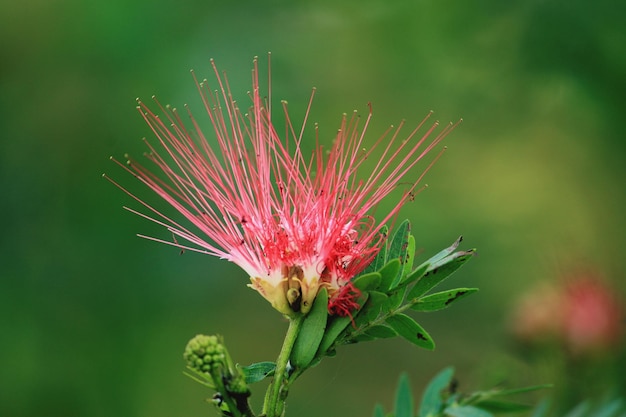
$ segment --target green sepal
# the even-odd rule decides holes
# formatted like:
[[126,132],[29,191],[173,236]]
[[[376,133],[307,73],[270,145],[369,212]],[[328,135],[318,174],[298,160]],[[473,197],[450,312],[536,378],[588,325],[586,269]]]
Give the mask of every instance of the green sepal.
[[388,262],[378,271],[381,276],[381,282],[378,288],[381,292],[387,292],[391,287],[391,286],[401,269],[401,263],[399,258],[394,258]]
[[418,299],[416,303],[411,306],[411,309],[416,311],[429,312],[441,310],[447,308],[454,302],[478,291],[478,288],[458,288],[436,293]]
[[422,397],[418,413],[418,417],[431,417],[438,416],[441,412],[443,407],[442,392],[450,386],[454,373],[454,367],[447,367],[438,373],[428,384],[422,395]]
[[272,376],[277,365],[273,362],[266,361],[252,364],[244,367],[240,367],[240,370],[244,373],[246,383],[253,383],[258,382],[264,379],[269,376]]
[[311,309],[305,317],[293,347],[290,358],[292,365],[298,368],[306,368],[313,359],[324,336],[328,317],[328,294],[327,290],[324,286],[318,293]]
[[435,347],[433,339],[417,322],[410,317],[404,314],[396,314],[386,318],[386,323],[394,329],[397,333],[408,341],[418,346],[432,351]]
[[400,377],[397,390],[396,395],[394,406],[394,417],[413,417],[414,401],[410,386],[408,377],[406,373],[403,373]]
[[374,290],[379,287],[382,279],[380,272],[371,272],[369,273],[363,274],[354,279],[353,284],[356,288],[364,292]]
[[443,259],[433,263],[428,262],[429,266],[424,276],[416,282],[416,283],[409,293],[407,297],[410,300],[418,298],[425,294],[433,288],[451,275],[474,256],[475,252],[474,250],[456,252]]

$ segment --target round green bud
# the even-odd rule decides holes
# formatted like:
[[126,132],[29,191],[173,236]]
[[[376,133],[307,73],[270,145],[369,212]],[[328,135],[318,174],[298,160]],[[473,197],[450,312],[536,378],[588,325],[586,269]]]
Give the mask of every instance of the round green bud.
[[201,372],[210,372],[211,369],[216,369],[219,367],[226,366],[226,350],[218,336],[197,335],[189,341],[185,349],[183,356],[186,361],[188,366]]

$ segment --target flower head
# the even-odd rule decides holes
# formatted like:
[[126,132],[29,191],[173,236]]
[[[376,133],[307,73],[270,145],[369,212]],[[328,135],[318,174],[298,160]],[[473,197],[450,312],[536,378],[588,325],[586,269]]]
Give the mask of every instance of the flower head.
[[[189,109],[190,127],[186,126],[177,110],[162,106],[154,99],[162,115],[155,114],[141,100],[137,108],[157,138],[154,144],[147,142],[150,150],[147,157],[155,166],[158,174],[133,160],[122,165],[181,214],[188,223],[183,225],[127,191],[152,214],[134,212],[166,227],[175,237],[174,242],[148,238],[224,258],[240,266],[250,277],[250,287],[256,290],[279,311],[288,315],[308,312],[319,289],[325,285],[330,294],[329,309],[331,313],[347,315],[356,307],[355,300],[359,294],[350,281],[372,261],[386,238],[381,232],[383,225],[394,218],[403,204],[413,196],[421,177],[409,183],[393,209],[376,221],[371,214],[382,199],[399,186],[406,173],[433,148],[454,126],[448,126],[432,138],[437,122],[428,125],[423,134],[417,133],[427,122],[429,115],[410,133],[401,136],[402,122],[397,128],[391,127],[368,149],[364,148],[364,137],[371,118],[371,110],[364,122],[355,114],[350,117],[344,115],[332,145],[326,150],[318,141],[318,128],[304,132],[315,89],[312,94],[301,128],[296,131],[289,117],[287,103],[282,102],[286,128],[283,139],[273,124],[269,100],[262,99],[258,78],[258,68],[256,58],[252,75],[251,108],[243,112],[233,98],[226,76],[220,76],[212,60],[218,87],[216,91],[210,89],[206,80],[196,84],[212,126],[212,132],[203,131]],[[384,149],[366,178],[358,178],[357,171],[374,150]],[[304,154],[302,143],[315,139],[315,148],[310,156]],[[179,243],[177,237],[191,244]]]
[[565,299],[563,332],[568,344],[574,353],[590,352],[612,348],[619,344],[622,338],[624,314],[623,308],[617,296],[616,290],[597,276],[590,274],[584,275],[580,274],[569,282],[564,295]]
[[624,309],[614,288],[594,270],[582,271],[573,271],[555,283],[543,283],[532,290],[520,299],[513,313],[512,329],[517,338],[531,345],[546,342],[555,342],[566,347],[569,352],[576,355],[592,354],[609,350],[620,344],[623,334]]

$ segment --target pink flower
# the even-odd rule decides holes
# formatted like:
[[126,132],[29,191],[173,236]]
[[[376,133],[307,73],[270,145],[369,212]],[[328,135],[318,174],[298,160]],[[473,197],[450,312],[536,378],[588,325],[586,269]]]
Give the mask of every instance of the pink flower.
[[575,355],[590,354],[608,350],[620,344],[623,333],[624,310],[614,288],[597,273],[590,270],[582,272],[577,271],[567,275],[557,283],[543,283],[532,290],[519,300],[513,316],[513,331],[520,340],[532,343],[547,341],[554,341],[566,347],[568,351]]
[[[329,309],[330,313],[349,314],[354,308],[358,292],[351,284],[351,279],[361,272],[375,257],[386,237],[381,234],[382,225],[394,218],[403,204],[412,198],[423,173],[417,180],[401,184],[406,188],[393,209],[376,221],[371,215],[382,199],[398,186],[410,169],[450,132],[453,126],[448,126],[431,139],[438,122],[431,123],[420,137],[417,132],[427,123],[429,115],[407,135],[401,136],[402,122],[398,128],[390,127],[370,149],[365,149],[364,137],[371,118],[371,112],[363,122],[357,115],[342,118],[341,125],[330,148],[326,149],[319,143],[317,124],[312,132],[304,131],[315,89],[301,125],[297,131],[289,118],[286,101],[281,104],[286,122],[284,140],[273,125],[271,110],[259,91],[258,66],[255,58],[252,80],[251,108],[244,113],[233,99],[226,76],[221,77],[211,60],[219,88],[213,92],[205,81],[196,83],[212,126],[212,133],[203,132],[189,110],[190,126],[185,126],[176,109],[165,108],[155,101],[164,119],[152,112],[142,101],[137,107],[157,139],[154,144],[147,143],[150,151],[147,157],[157,169],[149,169],[133,160],[122,165],[180,213],[189,224],[171,218],[120,186],[152,214],[129,210],[162,225],[174,235],[174,242],[148,237],[175,246],[224,258],[240,266],[250,277],[250,287],[256,290],[280,312],[289,315],[308,312],[319,289],[325,285],[330,295]],[[359,180],[357,171],[376,148],[383,148],[368,176]],[[315,140],[315,149],[309,157],[303,153],[302,142]],[[176,237],[190,243],[184,246]]]
[[607,349],[619,344],[623,329],[624,311],[616,295],[616,291],[598,277],[591,274],[581,275],[569,282],[565,290],[564,320],[563,331],[568,344],[575,353],[590,352]]

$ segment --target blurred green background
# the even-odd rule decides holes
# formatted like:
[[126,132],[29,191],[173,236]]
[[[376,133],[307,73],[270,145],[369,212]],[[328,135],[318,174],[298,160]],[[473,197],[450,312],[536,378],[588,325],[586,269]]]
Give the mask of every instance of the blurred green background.
[[[390,405],[397,378],[406,369],[416,391],[442,366],[456,365],[462,391],[501,382],[511,386],[546,382],[555,376],[520,353],[511,340],[509,316],[517,297],[538,281],[554,281],[559,274],[581,265],[598,271],[624,293],[626,217],[624,112],[626,108],[626,4],[615,1],[413,1],[221,2],[35,0],[0,3],[0,158],[2,238],[0,252],[0,416],[194,416],[214,413],[202,400],[211,394],[183,375],[183,346],[196,332],[223,334],[235,359],[243,364],[276,358],[286,324],[259,295],[245,287],[247,276],[233,264],[135,238],[135,232],[161,234],[161,230],[120,208],[132,201],[100,177],[103,172],[132,183],[107,157],[141,153],[148,130],[134,108],[134,98],[154,95],[171,104],[198,103],[189,69],[211,78],[209,57],[228,73],[234,92],[244,99],[248,89],[252,56],[272,51],[273,99],[288,99],[297,121],[313,86],[318,88],[314,116],[331,139],[342,112],[367,111],[367,101],[374,103],[374,124],[370,137],[404,118],[413,126],[432,108],[443,122],[464,118],[463,124],[445,141],[450,149],[426,178],[430,188],[404,209],[426,258],[464,234],[466,247],[478,247],[480,255],[452,279],[452,284],[481,287],[480,293],[443,312],[418,317],[439,344],[435,352],[422,351],[401,340],[378,341],[345,348],[304,376],[291,392],[288,416],[370,416],[375,400]],[[623,364],[610,367],[612,373],[594,375],[591,387],[606,379],[614,386],[626,369]],[[258,405],[263,393],[260,385],[253,398]]]

